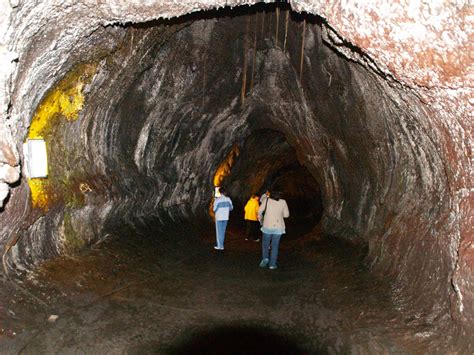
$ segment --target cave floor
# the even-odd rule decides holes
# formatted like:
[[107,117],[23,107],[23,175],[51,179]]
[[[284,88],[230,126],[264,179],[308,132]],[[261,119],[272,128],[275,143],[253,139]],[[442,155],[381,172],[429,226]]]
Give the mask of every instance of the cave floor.
[[[390,284],[377,279],[364,268],[362,255],[351,247],[331,241],[321,241],[316,233],[297,238],[282,238],[278,270],[259,269],[261,245],[252,241],[244,241],[241,232],[230,230],[227,235],[225,252],[213,251],[214,236],[211,230],[204,237],[184,232],[154,238],[134,235],[106,239],[91,249],[73,257],[62,257],[48,262],[22,279],[17,287],[3,279],[0,295],[1,318],[0,353],[15,354],[70,353],[83,354],[212,353],[264,353],[423,353],[435,336],[428,325],[402,315],[390,299]],[[51,315],[58,315],[57,321],[47,321]]]

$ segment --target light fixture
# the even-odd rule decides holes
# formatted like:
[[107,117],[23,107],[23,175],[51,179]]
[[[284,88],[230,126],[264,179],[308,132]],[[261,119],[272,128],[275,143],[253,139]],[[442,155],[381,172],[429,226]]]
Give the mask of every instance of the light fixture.
[[44,139],[28,139],[23,145],[23,151],[25,163],[24,165],[25,169],[25,174],[29,179],[36,178],[46,178],[48,175],[48,170],[47,155],[46,144]]

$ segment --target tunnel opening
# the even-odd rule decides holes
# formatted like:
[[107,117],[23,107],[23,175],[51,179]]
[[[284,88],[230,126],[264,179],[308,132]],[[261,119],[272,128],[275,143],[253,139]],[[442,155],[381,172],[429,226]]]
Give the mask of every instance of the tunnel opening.
[[[50,79],[53,71],[41,67],[50,61],[32,45],[23,61],[44,69],[34,70],[36,81],[29,89],[22,88],[29,70],[18,73],[18,100],[38,103],[23,108],[42,130],[26,132],[27,122],[18,129],[17,136],[46,137],[52,166],[50,178],[35,184],[22,179],[4,212],[17,227],[5,243],[4,268],[28,273],[43,261],[62,255],[77,255],[96,243],[107,246],[110,236],[117,235],[111,250],[125,259],[128,250],[138,260],[147,254],[146,242],[164,261],[166,274],[177,267],[186,269],[186,276],[205,284],[210,281],[194,272],[202,262],[201,274],[215,276],[226,285],[224,295],[237,294],[228,307],[239,310],[243,302],[237,293],[249,274],[254,278],[245,291],[262,300],[281,283],[297,289],[298,278],[323,291],[311,293],[310,314],[337,312],[338,297],[350,298],[345,287],[355,290],[364,310],[360,312],[346,304],[341,308],[355,320],[368,314],[375,319],[396,319],[409,325],[395,335],[385,328],[374,337],[380,341],[362,343],[354,336],[342,337],[354,330],[344,321],[344,330],[329,321],[334,332],[326,337],[327,349],[397,349],[445,346],[451,339],[435,342],[436,334],[451,331],[450,315],[463,308],[460,289],[452,277],[457,264],[456,246],[450,230],[455,221],[452,217],[451,172],[438,142],[444,142],[443,128],[430,123],[432,116],[420,97],[382,73],[358,48],[340,40],[328,23],[317,16],[293,13],[289,5],[280,3],[193,14],[175,20],[100,26],[90,34],[70,43],[75,46],[54,71],[60,78]],[[239,237],[242,208],[248,195],[268,188],[283,189],[291,209],[288,244],[281,247],[288,269],[273,276],[258,274],[245,265],[258,264],[259,249],[233,242],[234,250],[209,262],[207,253],[213,237],[207,208],[213,188],[213,175],[235,146],[241,150],[220,183],[228,188],[236,204],[236,213],[230,218],[236,230],[228,236],[232,242]],[[219,304],[219,295],[205,293],[197,284],[180,279],[181,283],[196,291],[196,299],[180,299],[174,289],[177,304],[166,309],[187,313],[196,312],[186,303],[211,297]],[[286,325],[286,315],[268,316],[279,302],[291,306],[295,318],[303,315],[280,293],[258,322]],[[384,286],[362,272],[366,266],[392,283]],[[206,315],[194,324],[223,316],[200,303]],[[219,269],[242,276],[234,284],[214,270]],[[358,247],[344,249],[334,238],[365,246],[363,254]],[[370,319],[356,336],[371,335]],[[307,334],[312,334],[311,318],[300,324]],[[414,343],[404,343],[405,331],[416,334]],[[315,334],[326,328],[325,320],[318,319]],[[133,261],[143,284],[150,280]],[[375,284],[373,300],[359,286],[371,290],[371,284]],[[317,238],[319,231],[329,239],[326,245]],[[170,250],[172,261],[158,250]],[[398,316],[392,312],[398,305],[404,311]],[[323,270],[320,276],[311,276],[314,269]],[[336,307],[319,307],[334,300]],[[394,344],[387,340],[387,333],[397,339]],[[364,267],[359,264],[361,255],[366,256]],[[152,272],[156,259],[148,258]],[[256,314],[246,310],[247,320]],[[116,272],[106,269],[105,278]],[[403,318],[414,309],[416,315]],[[153,288],[142,291],[152,295]],[[326,289],[331,297],[323,297]]]
[[230,223],[231,228],[243,229],[244,213],[244,207],[251,195],[262,196],[267,190],[283,192],[283,198],[287,201],[290,211],[290,216],[287,220],[288,227],[286,236],[290,238],[300,237],[306,235],[319,225],[323,211],[323,206],[320,188],[318,183],[305,167],[299,163],[295,150],[288,143],[283,133],[270,129],[255,129],[245,138],[239,149],[239,154],[232,159],[232,163],[228,168],[228,172],[219,183],[228,189],[230,195],[233,199],[235,208]]

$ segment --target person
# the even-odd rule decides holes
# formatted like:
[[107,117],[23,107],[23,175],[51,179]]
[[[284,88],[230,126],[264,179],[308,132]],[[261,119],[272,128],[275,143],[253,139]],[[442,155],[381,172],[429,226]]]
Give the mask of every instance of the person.
[[250,198],[246,204],[244,208],[245,213],[244,218],[246,222],[246,236],[245,240],[253,239],[256,243],[260,241],[258,230],[259,224],[258,220],[259,200],[258,196],[256,194],[252,194]]
[[213,209],[215,215],[216,231],[216,238],[217,244],[213,249],[220,250],[224,250],[224,246],[225,234],[227,225],[229,218],[229,212],[233,210],[233,205],[231,199],[227,196],[227,192],[225,188],[221,187],[219,188],[220,196],[214,200]]
[[271,269],[276,269],[279,245],[281,237],[286,232],[284,218],[289,218],[289,210],[286,201],[280,197],[282,197],[282,193],[278,191],[272,191],[266,202],[261,204],[258,212],[259,220],[262,225],[261,231],[263,232],[262,253],[262,259],[260,265],[263,268],[268,266]]
[[269,196],[270,196],[270,192],[268,189],[265,191],[266,192],[262,194],[260,198],[260,204],[264,204],[264,203]]

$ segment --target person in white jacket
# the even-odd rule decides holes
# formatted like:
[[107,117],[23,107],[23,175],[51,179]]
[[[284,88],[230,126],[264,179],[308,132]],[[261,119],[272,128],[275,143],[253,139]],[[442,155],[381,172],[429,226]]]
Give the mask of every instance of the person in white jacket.
[[227,225],[229,218],[229,212],[233,210],[233,205],[231,200],[226,194],[226,189],[222,187],[218,189],[221,195],[221,196],[214,200],[213,209],[215,215],[216,231],[216,245],[213,249],[220,250],[224,250],[224,246],[225,234]]
[[[289,211],[288,206],[285,200],[281,198],[282,193],[278,191],[272,191],[264,203],[262,203],[259,209],[259,220],[262,226],[261,230],[263,234],[262,251],[262,260],[259,266],[263,268],[268,266],[271,269],[277,269],[277,264],[278,250],[281,236],[286,233],[284,219],[289,217]],[[270,248],[272,252],[268,252]]]

